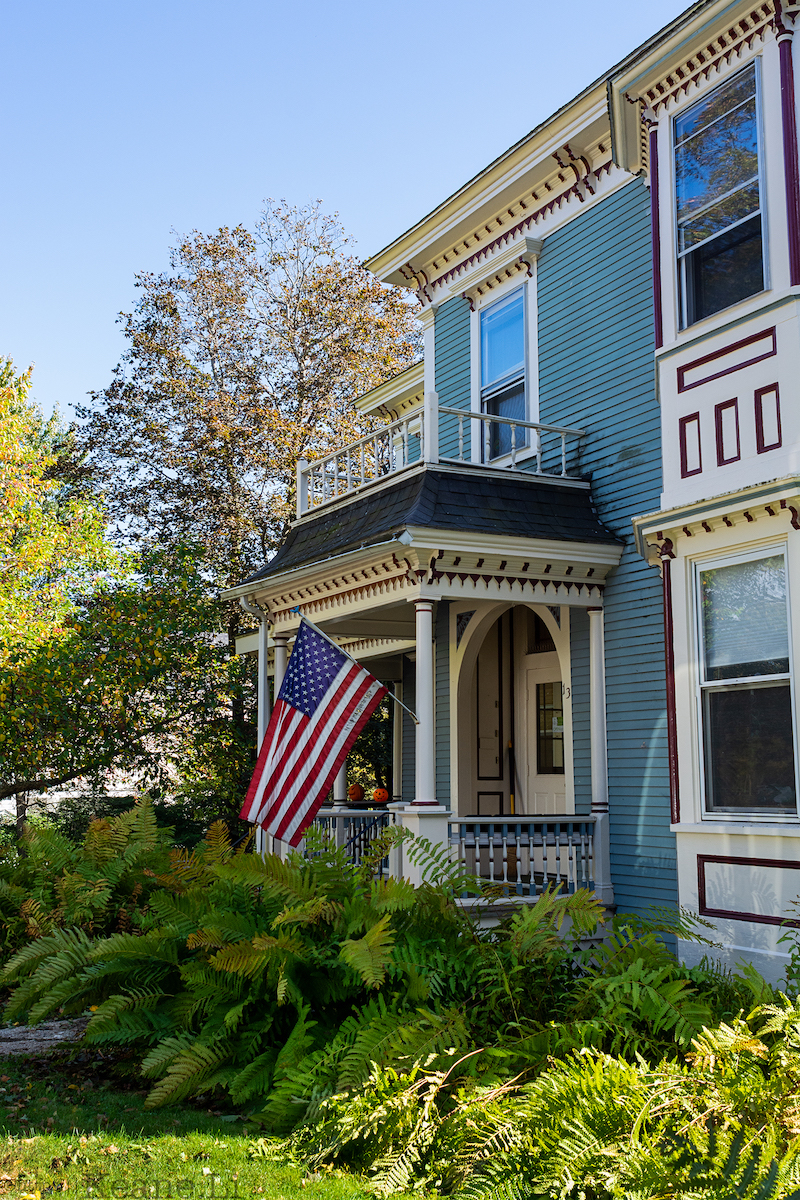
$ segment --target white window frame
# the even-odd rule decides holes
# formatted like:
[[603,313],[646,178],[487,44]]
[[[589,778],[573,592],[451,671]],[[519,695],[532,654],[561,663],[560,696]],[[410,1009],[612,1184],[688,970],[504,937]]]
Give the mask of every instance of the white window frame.
[[[737,304],[745,304],[770,289],[769,250],[766,155],[766,139],[763,117],[762,56],[759,52],[746,62],[739,63],[721,78],[715,78],[713,85],[694,95],[669,117],[670,172],[673,249],[673,269],[678,331],[683,332],[705,321],[714,321]],[[736,75],[754,65],[755,75],[756,122],[758,142],[759,213],[761,221],[762,263],[763,286],[761,290],[711,314],[688,322],[687,303],[687,290],[684,285],[683,266],[691,253],[680,255],[676,180],[677,122],[693,106],[705,100],[717,89],[727,85]],[[753,218],[751,214],[736,225]]]
[[[523,291],[523,317],[525,363],[524,376],[525,398],[525,411],[524,420],[534,422],[538,420],[538,338],[537,273],[538,263],[533,261],[531,276],[515,277],[475,300],[472,314],[471,343],[471,411],[483,412],[482,361],[482,315],[495,305],[507,300],[517,291]],[[471,457],[474,463],[483,463],[481,439],[483,422],[475,420],[472,424]],[[517,448],[516,462],[520,463],[536,455],[536,446],[533,431],[529,431],[529,445]],[[484,465],[493,466],[508,466],[512,460],[509,454],[488,460]]]
[[[698,754],[699,774],[700,816],[703,822],[770,824],[781,823],[795,824],[800,822],[800,790],[798,783],[800,768],[798,761],[798,733],[794,679],[792,609],[790,591],[789,546],[785,539],[739,550],[691,559],[692,579],[692,616],[695,658],[696,745]],[[796,814],[784,813],[714,812],[707,809],[706,780],[706,744],[703,705],[704,693],[708,691],[729,689],[738,685],[748,689],[786,680],[789,688],[795,775],[795,793],[797,809]],[[778,554],[783,556],[785,574],[789,663],[789,672],[776,675],[743,677],[706,683],[704,679],[705,669],[705,654],[700,583],[701,572],[708,570],[771,557]]]

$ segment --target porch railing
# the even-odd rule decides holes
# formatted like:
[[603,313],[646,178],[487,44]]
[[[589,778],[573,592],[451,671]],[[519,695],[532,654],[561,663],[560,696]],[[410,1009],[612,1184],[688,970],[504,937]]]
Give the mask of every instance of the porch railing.
[[[535,459],[535,473],[547,477],[569,478],[569,445],[585,436],[583,430],[499,416],[488,413],[439,405],[434,392],[426,397],[424,407],[386,425],[345,447],[313,461],[300,460],[297,465],[297,516],[372,484],[378,479],[406,469],[423,461],[453,463],[475,462],[499,469],[518,469],[519,454],[526,451],[526,460]],[[477,436],[473,439],[472,424],[479,422]]]
[[420,409],[415,414],[397,420],[345,447],[310,463],[300,459],[297,470],[298,514],[359,489],[381,477],[396,472],[421,461],[424,457],[425,440],[422,413]]
[[[350,809],[339,806],[320,808],[313,822],[313,827],[319,830],[337,846],[344,847],[348,857],[353,864],[359,866],[364,856],[372,849],[373,844],[386,828],[395,823],[395,813],[390,810],[372,810]],[[391,874],[389,857],[383,860],[380,873]],[[303,852],[305,848],[305,838],[299,849]]]
[[507,889],[510,895],[536,896],[550,886],[560,885],[563,893],[572,893],[578,888],[594,888],[594,817],[559,816],[544,818],[523,817],[516,821],[490,820],[485,818],[463,817],[449,821],[451,856],[462,864],[468,872]]
[[[593,889],[595,885],[594,816],[521,817],[517,820],[494,820],[468,816],[449,818],[447,826],[451,861],[459,863],[470,874],[504,889],[510,897],[536,897],[550,885],[570,894],[579,888]],[[351,862],[358,867],[385,829],[397,821],[395,810],[361,810],[333,806],[320,809],[312,824],[336,845],[344,848]],[[379,874],[402,874],[401,851],[395,846],[380,864]],[[305,853],[305,838],[298,849]]]

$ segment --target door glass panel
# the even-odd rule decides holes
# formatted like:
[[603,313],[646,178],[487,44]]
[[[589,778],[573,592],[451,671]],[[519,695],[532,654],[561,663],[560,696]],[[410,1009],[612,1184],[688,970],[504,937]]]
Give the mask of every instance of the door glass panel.
[[[526,420],[524,381],[512,386],[496,396],[486,399],[485,410],[492,415],[512,419]],[[494,459],[512,453],[512,426],[499,423],[491,423],[489,427],[489,458]],[[528,444],[528,431],[524,426],[513,427],[513,447],[518,451]]]
[[537,684],[537,729],[538,737],[537,758],[539,774],[564,774],[564,746],[563,689],[560,681]]
[[786,583],[783,554],[700,571],[700,590],[704,651],[705,681],[788,673],[789,663]]

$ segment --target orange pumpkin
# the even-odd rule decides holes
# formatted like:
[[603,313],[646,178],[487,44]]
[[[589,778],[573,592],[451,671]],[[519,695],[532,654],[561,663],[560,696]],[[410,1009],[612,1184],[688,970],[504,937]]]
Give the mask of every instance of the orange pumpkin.
[[356,802],[362,801],[364,797],[364,789],[358,784],[351,784],[347,790],[347,795],[350,800]]
[[389,799],[389,795],[387,789],[380,787],[374,789],[372,797],[375,804],[381,805],[387,803]]

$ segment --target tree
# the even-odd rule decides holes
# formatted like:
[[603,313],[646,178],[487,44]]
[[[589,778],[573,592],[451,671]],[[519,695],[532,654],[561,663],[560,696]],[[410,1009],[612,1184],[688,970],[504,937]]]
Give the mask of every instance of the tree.
[[38,645],[59,632],[76,593],[85,590],[96,573],[112,568],[117,557],[105,534],[105,518],[100,506],[58,477],[58,460],[68,452],[72,439],[56,415],[46,421],[30,397],[32,369],[18,373],[10,359],[0,357],[0,661],[13,647]]
[[[75,474],[75,440],[55,416],[46,422],[30,398],[31,372],[16,373],[10,360],[0,360],[0,761],[0,799],[15,795],[20,833],[31,794],[81,780],[99,783],[110,770],[133,772],[157,794],[174,777],[186,739],[210,738],[210,730],[227,725],[234,700],[246,711],[251,668],[227,653],[218,610],[202,568],[201,555],[192,548],[150,546],[137,553],[115,549],[108,537],[103,507],[67,476]],[[226,784],[237,798],[251,765],[250,728],[243,718],[238,742],[230,736],[223,740]],[[204,763],[194,772],[202,779]]]
[[[137,276],[140,298],[133,312],[121,316],[129,346],[107,389],[94,394],[92,406],[78,411],[85,424],[77,434],[81,459],[75,479],[88,478],[103,498],[114,526],[130,543],[174,548],[185,543],[197,547],[208,588],[234,586],[263,564],[277,545],[293,512],[297,458],[314,458],[361,435],[372,424],[353,407],[352,400],[412,363],[420,351],[415,310],[403,292],[382,286],[353,256],[337,219],[323,214],[319,204],[300,209],[269,203],[253,233],[241,226],[181,237],[173,248],[169,272]],[[182,795],[206,809],[224,791],[229,807],[238,807],[247,781],[230,764],[246,762],[242,747],[253,747],[251,664],[241,667],[228,707],[183,741]],[[223,622],[231,655],[237,635],[253,622],[235,603],[226,607]]]
[[[351,400],[409,365],[419,353],[415,312],[400,290],[383,287],[347,250],[347,240],[335,217],[324,216],[318,204],[300,209],[269,203],[253,233],[241,226],[182,237],[172,251],[170,272],[137,276],[141,296],[134,312],[122,316],[129,345],[109,387],[93,396],[93,408],[78,410],[87,423],[81,437],[89,468],[104,491],[112,518],[132,537],[156,538],[163,546],[186,540],[201,545],[212,580],[221,587],[233,586],[263,564],[278,543],[293,509],[297,458],[313,458],[360,435],[366,428]],[[243,615],[231,607],[228,632],[234,637]]]
[[[247,665],[229,655],[219,636],[219,612],[189,549],[177,555],[160,548],[126,557],[124,570],[101,582],[65,617],[61,631],[32,647],[23,643],[8,651],[0,666],[0,797],[61,787],[79,779],[99,783],[110,770],[134,772],[153,794],[174,787],[186,743],[208,735],[208,728],[229,723],[232,698],[245,692]],[[227,774],[237,797],[250,768],[250,736],[237,745],[226,739]]]

